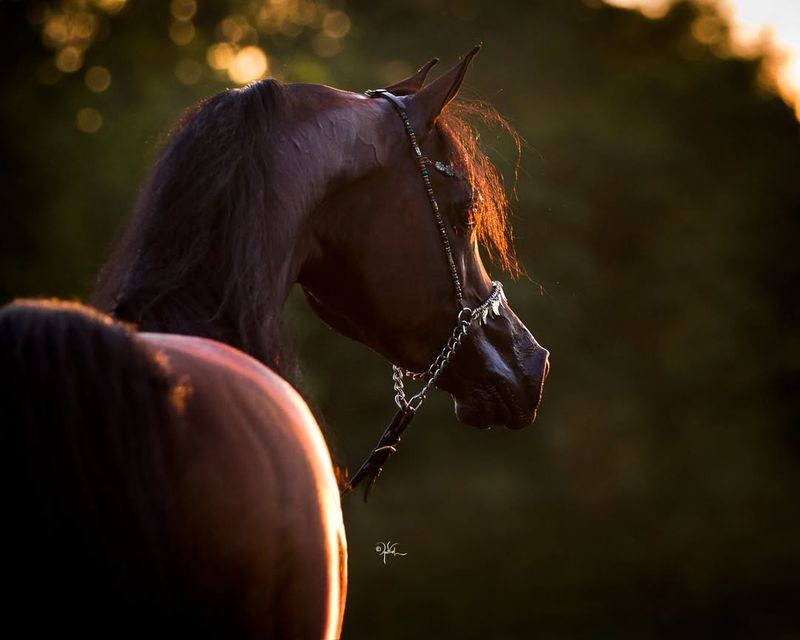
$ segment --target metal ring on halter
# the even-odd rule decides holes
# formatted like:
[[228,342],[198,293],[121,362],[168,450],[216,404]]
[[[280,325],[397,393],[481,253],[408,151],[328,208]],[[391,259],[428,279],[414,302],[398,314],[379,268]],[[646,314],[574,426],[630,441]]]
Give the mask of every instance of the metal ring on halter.
[[[424,400],[430,388],[436,381],[453,356],[470,329],[473,322],[477,320],[482,324],[486,323],[490,317],[499,316],[501,307],[506,301],[501,282],[494,281],[492,291],[488,298],[474,310],[466,307],[461,310],[457,317],[457,324],[447,342],[428,370],[422,373],[410,372],[396,365],[393,366],[393,376],[395,394],[394,399],[397,406],[402,410],[410,409],[416,411]],[[422,389],[410,399],[406,399],[403,377],[425,380]]]
[[420,392],[413,396],[408,400],[407,404],[407,408],[415,411],[419,408],[426,397],[426,395],[424,395]]

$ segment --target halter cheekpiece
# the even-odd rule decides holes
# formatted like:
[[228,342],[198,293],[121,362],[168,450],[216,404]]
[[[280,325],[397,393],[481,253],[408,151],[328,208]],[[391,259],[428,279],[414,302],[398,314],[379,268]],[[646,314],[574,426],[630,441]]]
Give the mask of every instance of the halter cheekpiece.
[[[402,434],[426,397],[428,392],[449,362],[475,322],[485,324],[490,317],[501,315],[502,308],[507,302],[500,282],[493,281],[491,294],[484,302],[474,309],[464,305],[462,284],[453,255],[445,224],[431,184],[429,166],[449,177],[455,177],[456,173],[451,166],[438,160],[433,161],[423,155],[402,101],[386,89],[372,89],[364,92],[369,98],[384,98],[392,104],[402,121],[421,176],[441,239],[459,311],[456,320],[456,325],[449,339],[437,357],[426,371],[418,373],[393,365],[394,398],[398,410],[369,457],[349,481],[344,491],[349,492],[366,479],[364,498],[365,502],[385,463],[395,451]],[[424,381],[421,390],[407,399],[404,387],[404,377]]]

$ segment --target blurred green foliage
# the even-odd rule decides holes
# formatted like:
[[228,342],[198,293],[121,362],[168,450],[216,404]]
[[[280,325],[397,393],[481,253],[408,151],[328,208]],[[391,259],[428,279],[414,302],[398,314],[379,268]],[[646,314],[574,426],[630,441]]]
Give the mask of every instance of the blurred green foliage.
[[[523,432],[476,431],[457,425],[447,397],[431,398],[366,506],[355,495],[344,501],[350,551],[350,588],[344,633],[351,638],[457,637],[461,638],[796,637],[800,559],[798,503],[800,357],[797,240],[800,236],[800,139],[793,111],[760,82],[760,59],[740,59],[695,40],[690,27],[700,17],[714,15],[713,6],[680,2],[660,21],[588,1],[409,0],[404,3],[313,3],[319,15],[285,28],[258,26],[259,2],[200,0],[192,20],[194,37],[184,46],[171,41],[169,4],[130,2],[119,11],[103,11],[104,2],[74,4],[97,16],[95,37],[81,45],[81,68],[68,74],[52,66],[58,47],[42,43],[42,7],[55,11],[71,3],[0,3],[2,37],[0,299],[24,295],[86,296],[154,154],[156,140],[185,107],[231,83],[228,76],[205,65],[207,48],[225,39],[220,22],[233,14],[250,20],[252,43],[267,52],[270,72],[288,81],[324,82],[355,91],[383,85],[437,55],[449,63],[479,40],[487,44],[467,82],[466,94],[490,100],[527,140],[514,202],[517,247],[530,276],[507,286],[512,306],[552,354],[553,366],[537,426]],[[326,432],[336,459],[354,468],[368,451],[392,412],[389,366],[323,326],[294,294],[286,316],[302,357],[309,399],[326,417]],[[486,131],[482,141],[510,181],[516,161],[512,141]],[[86,89],[84,70],[94,65],[109,69],[112,84],[99,94]],[[103,117],[99,131],[85,134],[76,127],[76,114],[89,107]],[[374,544],[389,540],[409,555],[381,562]],[[186,85],[175,76],[181,62],[195,82]],[[331,10],[344,15],[332,28],[322,23]],[[720,20],[718,43],[728,37]]]

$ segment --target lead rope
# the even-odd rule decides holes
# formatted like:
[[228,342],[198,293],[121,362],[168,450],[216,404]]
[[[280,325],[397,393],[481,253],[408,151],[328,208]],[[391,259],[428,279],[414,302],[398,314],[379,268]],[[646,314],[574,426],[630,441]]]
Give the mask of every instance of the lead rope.
[[[403,104],[398,98],[385,89],[367,90],[366,95],[371,98],[385,98],[392,104],[402,120],[431,205],[443,245],[459,311],[456,326],[446,344],[429,368],[424,373],[414,373],[393,364],[394,399],[398,409],[370,455],[348,482],[342,493],[348,493],[365,480],[364,501],[366,501],[386,462],[396,451],[402,435],[426,397],[428,392],[452,358],[476,319],[485,325],[490,315],[499,316],[501,305],[506,302],[501,283],[495,281],[490,295],[484,303],[474,310],[463,305],[463,291],[445,226],[433,190],[427,165],[432,164],[439,170],[452,177],[453,171],[440,163],[433,163],[423,155]],[[407,400],[404,385],[404,377],[425,381],[419,392]]]

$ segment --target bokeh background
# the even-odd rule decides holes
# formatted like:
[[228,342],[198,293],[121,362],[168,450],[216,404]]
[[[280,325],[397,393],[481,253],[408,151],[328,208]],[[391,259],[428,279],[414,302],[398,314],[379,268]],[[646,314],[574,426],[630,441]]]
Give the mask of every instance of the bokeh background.
[[[5,2],[1,2],[0,201],[0,303],[17,296],[43,295],[85,299],[169,124],[190,104],[215,92],[264,76],[362,90],[398,80],[434,55],[449,65],[478,40],[485,43],[463,93],[494,103],[526,140],[513,202],[517,249],[529,275],[506,286],[513,307],[552,354],[553,368],[537,425],[523,432],[477,431],[458,424],[443,393],[429,399],[367,505],[353,495],[344,504],[350,549],[350,583],[345,638],[800,638],[800,513],[797,494],[800,464],[800,305],[798,301],[800,221],[800,138],[794,109],[777,93],[769,42],[743,53],[734,46],[726,16],[714,2],[677,2],[655,15],[610,6],[598,0],[407,0],[398,4],[360,0],[229,0]],[[335,459],[353,469],[370,449],[392,412],[390,366],[369,351],[331,332],[292,294],[286,320],[303,362],[305,394],[323,417]],[[513,188],[517,156],[512,139],[484,130],[481,140]],[[382,562],[374,547],[389,540],[407,555]]]

